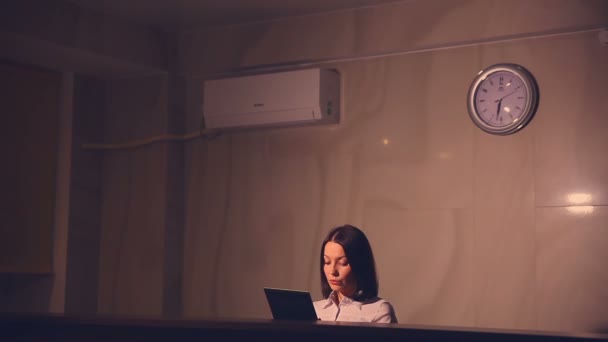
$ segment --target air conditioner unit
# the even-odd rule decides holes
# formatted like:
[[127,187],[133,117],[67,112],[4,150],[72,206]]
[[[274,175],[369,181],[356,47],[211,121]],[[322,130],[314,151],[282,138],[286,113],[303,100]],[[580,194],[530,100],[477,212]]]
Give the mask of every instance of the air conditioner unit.
[[340,77],[337,71],[332,69],[310,69],[210,80],[204,82],[203,112],[206,128],[231,128],[281,126],[312,124],[337,123],[339,119],[340,107]]

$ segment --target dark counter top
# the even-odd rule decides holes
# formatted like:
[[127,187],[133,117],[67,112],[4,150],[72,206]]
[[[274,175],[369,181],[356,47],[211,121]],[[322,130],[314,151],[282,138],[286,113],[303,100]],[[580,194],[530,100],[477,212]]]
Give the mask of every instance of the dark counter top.
[[326,341],[369,341],[373,342],[396,341],[608,341],[608,335],[585,333],[562,333],[531,331],[459,328],[455,327],[421,326],[398,324],[380,324],[318,321],[314,322],[259,320],[245,319],[241,320],[205,319],[201,320],[187,319],[169,319],[150,317],[81,316],[39,314],[0,314],[0,341],[229,341],[240,340],[244,341],[281,340],[290,342],[305,341],[319,342]]

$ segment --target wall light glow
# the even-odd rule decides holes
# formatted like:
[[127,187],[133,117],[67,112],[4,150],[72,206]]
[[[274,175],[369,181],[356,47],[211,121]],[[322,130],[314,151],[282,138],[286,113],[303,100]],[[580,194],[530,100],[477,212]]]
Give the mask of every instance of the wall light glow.
[[573,214],[584,215],[593,213],[594,209],[594,207],[592,206],[574,206],[570,207],[566,207],[569,212]]
[[383,142],[384,145],[388,145],[389,144],[389,140],[386,138],[384,138],[382,142]]
[[591,194],[583,193],[572,193],[567,195],[567,198],[570,203],[575,204],[587,204],[591,202],[592,198]]
[[440,152],[438,155],[439,159],[446,160],[452,159],[452,154],[448,152]]

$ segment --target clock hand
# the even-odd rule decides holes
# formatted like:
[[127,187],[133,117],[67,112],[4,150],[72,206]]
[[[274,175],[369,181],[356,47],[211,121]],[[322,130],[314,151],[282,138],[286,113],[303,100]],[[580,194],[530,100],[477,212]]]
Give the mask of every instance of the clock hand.
[[496,120],[498,120],[501,106],[502,100],[502,98],[498,100],[497,110],[496,115]]
[[519,86],[514,89],[509,93],[505,95],[499,99],[494,102],[503,101],[501,100],[515,93],[522,85]]

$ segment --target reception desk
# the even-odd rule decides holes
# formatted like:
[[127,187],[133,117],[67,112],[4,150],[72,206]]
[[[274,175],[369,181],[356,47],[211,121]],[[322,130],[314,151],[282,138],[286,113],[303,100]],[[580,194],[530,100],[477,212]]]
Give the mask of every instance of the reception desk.
[[374,342],[397,341],[608,341],[608,335],[592,334],[561,334],[544,332],[480,329],[472,330],[463,328],[420,326],[414,326],[399,324],[379,324],[332,322],[295,322],[264,320],[180,320],[158,319],[48,315],[12,315],[0,314],[0,341],[84,341],[198,341],[284,341],[289,342],[310,341],[314,342],[333,341],[365,341]]

